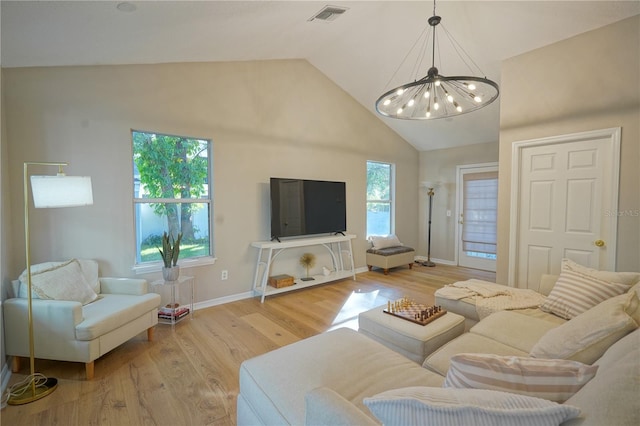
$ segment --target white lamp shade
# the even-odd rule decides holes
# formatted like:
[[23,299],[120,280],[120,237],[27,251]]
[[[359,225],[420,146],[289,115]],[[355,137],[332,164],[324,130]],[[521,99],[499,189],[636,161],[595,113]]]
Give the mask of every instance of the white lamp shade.
[[31,183],[34,205],[37,208],[51,208],[70,207],[92,205],[93,201],[92,191],[91,178],[87,176],[71,176],[59,175],[57,176],[31,176]]
[[430,189],[434,189],[438,188],[441,184],[441,182],[439,181],[423,181],[420,186],[423,188]]

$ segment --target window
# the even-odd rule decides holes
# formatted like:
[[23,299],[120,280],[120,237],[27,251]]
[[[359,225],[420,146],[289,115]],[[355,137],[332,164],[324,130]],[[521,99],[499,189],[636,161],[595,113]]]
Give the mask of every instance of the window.
[[394,233],[394,204],[393,200],[394,168],[392,164],[379,162],[367,161],[367,237],[374,235],[386,235]]
[[134,180],[133,197],[135,216],[136,248],[136,265],[150,264],[162,261],[158,249],[161,245],[161,237],[165,231],[174,238],[182,232],[180,259],[198,258],[212,255],[211,244],[211,221],[212,205],[210,185],[211,181],[211,142],[206,140],[160,134],[150,132],[132,131]]

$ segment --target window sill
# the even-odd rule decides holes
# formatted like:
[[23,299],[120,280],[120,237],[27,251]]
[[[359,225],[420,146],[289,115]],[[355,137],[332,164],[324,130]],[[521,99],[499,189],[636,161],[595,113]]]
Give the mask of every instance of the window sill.
[[[179,261],[178,265],[182,269],[216,264],[215,263],[217,258],[208,256],[191,259],[187,259]],[[154,263],[138,264],[134,265],[132,268],[136,275],[149,274],[149,273],[160,272],[162,271],[163,264],[160,262],[152,262]]]

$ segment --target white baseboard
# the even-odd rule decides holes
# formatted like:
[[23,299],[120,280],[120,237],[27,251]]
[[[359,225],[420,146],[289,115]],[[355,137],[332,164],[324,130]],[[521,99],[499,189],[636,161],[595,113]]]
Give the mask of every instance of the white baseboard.
[[200,302],[196,302],[194,305],[194,310],[197,310],[215,306],[233,302],[241,300],[248,299],[254,297],[253,291],[248,291],[250,292],[246,292],[218,298]]
[[[435,258],[431,258],[431,261],[437,264],[441,264],[445,265],[456,266],[457,264],[455,261],[439,259]],[[415,259],[416,261],[420,261],[420,262],[428,260],[427,259],[427,257],[421,256],[416,256]]]
[[[247,299],[260,296],[254,294],[253,291],[249,291],[241,293],[222,297],[205,301],[199,302],[194,303],[194,310],[197,310],[215,306],[237,301]],[[366,266],[364,267],[354,269],[356,274],[366,272],[369,270]]]

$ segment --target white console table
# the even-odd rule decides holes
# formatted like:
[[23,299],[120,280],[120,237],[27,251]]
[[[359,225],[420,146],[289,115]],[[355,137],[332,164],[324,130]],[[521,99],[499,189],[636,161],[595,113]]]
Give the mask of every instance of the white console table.
[[[271,241],[252,242],[251,246],[259,249],[254,277],[253,288],[254,294],[261,295],[261,300],[263,304],[266,296],[313,286],[345,278],[351,276],[356,279],[351,240],[355,238],[355,235],[333,235],[326,236],[285,240],[281,242]],[[294,285],[280,288],[268,287],[268,279],[272,264],[279,254],[287,249],[300,247],[320,245],[326,248],[331,256],[334,270],[328,275],[315,275],[313,280],[307,281],[296,279]],[[347,254],[350,265],[345,265],[342,254]]]

